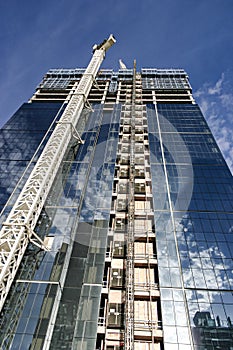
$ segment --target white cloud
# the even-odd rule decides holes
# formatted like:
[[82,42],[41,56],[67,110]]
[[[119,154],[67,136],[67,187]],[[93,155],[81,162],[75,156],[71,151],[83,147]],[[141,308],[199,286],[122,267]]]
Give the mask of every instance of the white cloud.
[[229,167],[233,173],[233,142],[232,144],[233,136],[233,93],[232,78],[229,72],[221,73],[221,76],[215,84],[205,83],[194,95],[208,123]]
[[220,94],[221,90],[222,90],[222,86],[224,79],[224,73],[222,73],[221,77],[213,87],[209,87],[208,89],[208,93],[211,95]]
[[219,96],[223,106],[226,108],[233,108],[233,94],[227,93],[225,94],[223,94]]

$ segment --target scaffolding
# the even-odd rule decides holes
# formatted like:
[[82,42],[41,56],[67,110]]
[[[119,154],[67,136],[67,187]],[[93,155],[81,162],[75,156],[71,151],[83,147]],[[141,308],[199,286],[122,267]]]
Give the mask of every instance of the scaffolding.
[[141,74],[136,72],[136,63],[134,62],[131,81],[123,81],[121,86],[119,82],[115,98],[124,103],[121,110],[121,117],[118,148],[118,155],[115,165],[115,173],[110,222],[109,239],[109,251],[106,257],[101,304],[104,310],[100,312],[98,333],[96,347],[100,350],[111,350],[115,349],[133,350],[140,349],[161,350],[163,338],[160,311],[160,294],[159,290],[154,225],[153,198],[150,171],[150,166],[146,107],[143,103],[142,94],[142,81]]

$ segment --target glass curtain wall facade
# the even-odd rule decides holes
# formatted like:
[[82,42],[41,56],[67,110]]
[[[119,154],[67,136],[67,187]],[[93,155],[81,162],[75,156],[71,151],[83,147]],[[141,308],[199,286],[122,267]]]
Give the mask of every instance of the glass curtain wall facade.
[[[29,350],[65,349],[100,350],[202,350],[233,350],[233,244],[232,177],[200,109],[192,97],[192,91],[186,71],[179,69],[153,69],[122,69],[117,72],[105,69],[100,71],[88,97],[88,104],[82,111],[76,129],[84,142],[80,145],[75,138],[71,140],[36,226],[36,232],[49,248],[47,252],[32,243],[29,244],[1,314],[0,323],[0,349]],[[0,132],[1,202],[1,224],[6,217],[67,105],[85,69],[54,69],[47,73],[29,102],[22,105]]]

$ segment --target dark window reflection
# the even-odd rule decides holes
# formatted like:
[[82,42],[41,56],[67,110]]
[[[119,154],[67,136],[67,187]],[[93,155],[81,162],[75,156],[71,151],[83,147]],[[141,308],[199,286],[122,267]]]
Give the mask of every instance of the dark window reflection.
[[201,312],[197,311],[193,319],[195,325],[192,329],[194,340],[196,350],[203,350],[201,349],[210,350],[232,350],[233,346],[233,327],[231,318],[228,316],[226,322],[222,322],[219,316],[215,318],[211,317],[210,312],[204,311]]
[[[7,201],[10,195],[18,183],[26,168],[44,137],[55,117],[59,118],[61,114],[57,114],[61,107],[61,103],[24,103],[19,109],[3,127],[0,131],[0,204],[3,206]],[[47,140],[46,138],[37,153],[40,154]],[[21,189],[29,174],[29,171],[20,185]]]

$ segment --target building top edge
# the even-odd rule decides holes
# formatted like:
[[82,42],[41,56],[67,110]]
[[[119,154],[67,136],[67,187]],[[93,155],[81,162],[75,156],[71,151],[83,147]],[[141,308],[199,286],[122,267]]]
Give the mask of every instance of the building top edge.
[[[176,68],[163,69],[159,68],[141,68],[140,73],[143,75],[158,75],[162,74],[173,75],[183,75],[187,76],[187,74],[184,69]],[[47,75],[53,74],[70,75],[78,74],[82,74],[85,72],[85,68],[58,68],[60,69],[54,68],[56,69],[50,69],[47,73]],[[104,75],[110,75],[114,74],[118,75],[133,75],[133,69],[120,69],[117,71],[112,70],[114,69],[100,69],[99,74],[99,75],[103,74]]]

